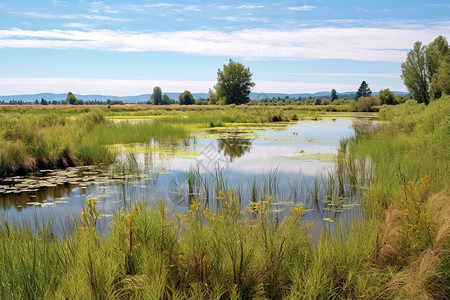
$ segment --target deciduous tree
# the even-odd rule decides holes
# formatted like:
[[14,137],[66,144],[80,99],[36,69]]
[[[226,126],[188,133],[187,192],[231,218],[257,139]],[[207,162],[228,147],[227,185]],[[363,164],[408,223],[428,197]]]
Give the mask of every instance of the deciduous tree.
[[162,91],[160,87],[159,86],[155,86],[153,89],[153,92],[150,98],[150,102],[155,105],[161,105],[162,103]]
[[215,92],[213,97],[216,102],[222,100],[225,102],[217,104],[241,104],[246,103],[250,100],[249,95],[255,84],[252,80],[252,74],[249,68],[245,68],[243,64],[234,61],[230,59],[228,64],[223,66],[223,70],[218,69],[217,76],[217,83],[215,86]]
[[380,90],[378,94],[378,98],[381,102],[381,104],[384,104],[391,105],[395,104],[395,97],[393,92],[388,88],[386,89]]
[[190,105],[194,103],[194,98],[191,93],[190,91],[186,90],[184,92],[179,95],[179,101],[181,105]]
[[[405,62],[402,63],[402,72],[401,77],[408,90],[418,102],[428,104],[431,99],[439,98],[445,91],[445,76],[448,72],[448,65],[447,63],[450,52],[449,46],[447,41],[444,36],[439,36],[432,42],[425,47],[419,40],[415,43],[413,48],[408,54]],[[442,69],[440,65],[444,65]],[[432,84],[434,88],[430,88]],[[442,82],[441,77],[444,77]]]
[[439,67],[437,72],[433,76],[430,85],[430,100],[437,99],[444,95],[450,95],[450,55],[447,55],[445,58],[441,59]]

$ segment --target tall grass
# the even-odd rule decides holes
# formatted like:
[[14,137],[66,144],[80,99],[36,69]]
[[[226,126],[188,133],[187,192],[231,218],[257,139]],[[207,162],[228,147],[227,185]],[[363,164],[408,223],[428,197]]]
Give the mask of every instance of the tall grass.
[[[162,200],[151,209],[146,203],[137,204],[129,211],[118,212],[111,225],[112,229],[106,234],[99,234],[96,223],[100,213],[94,201],[88,200],[74,231],[62,236],[54,235],[50,226],[44,224],[34,232],[26,225],[11,226],[7,221],[0,226],[1,268],[0,296],[4,299],[31,298],[66,298],[75,299],[98,298],[145,298],[158,299],[177,298],[230,299],[263,297],[269,299],[277,299],[291,296],[307,298],[327,297],[334,295],[354,295],[355,285],[360,293],[368,286],[362,284],[357,276],[364,273],[370,251],[361,251],[361,247],[367,247],[367,240],[374,238],[365,231],[346,233],[352,241],[344,243],[341,236],[326,237],[316,246],[311,245],[306,224],[301,220],[306,210],[301,206],[293,207],[281,224],[277,224],[271,214],[269,198],[248,207],[244,215],[232,191],[219,195],[220,206],[214,214],[194,199],[186,214],[169,216],[167,209]],[[324,281],[312,281],[314,276],[320,276]],[[335,269],[323,264],[327,260]]]
[[[450,116],[449,96],[445,96],[427,106],[411,101],[395,107],[381,107],[380,116],[388,121],[385,125],[361,134],[350,140],[346,141],[339,156],[341,160],[337,167],[340,172],[355,175],[355,183],[361,173],[368,175],[370,187],[366,193],[365,202],[366,212],[375,218],[382,228],[389,227],[392,237],[381,236],[390,244],[379,244],[380,249],[376,257],[392,268],[405,268],[405,270],[393,274],[392,279],[383,287],[377,297],[386,298],[430,298],[434,295],[442,295],[442,291],[447,288],[441,284],[450,280],[447,272],[442,272],[442,268],[448,261],[450,229],[448,224],[449,210],[443,207],[441,203],[449,199],[450,142]],[[393,214],[397,216],[398,222],[392,219]],[[383,257],[388,252],[395,254]],[[391,250],[383,252],[389,246]],[[407,284],[408,280],[415,284]],[[362,165],[357,162],[367,162]]]

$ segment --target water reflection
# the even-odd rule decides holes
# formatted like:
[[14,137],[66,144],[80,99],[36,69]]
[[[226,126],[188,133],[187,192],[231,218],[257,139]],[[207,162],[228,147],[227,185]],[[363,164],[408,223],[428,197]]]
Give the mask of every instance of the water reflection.
[[220,138],[217,140],[219,152],[223,152],[227,156],[229,157],[231,162],[236,158],[242,157],[245,153],[250,153],[252,143],[250,139],[246,138],[239,137],[239,133],[232,133],[232,135],[226,138]]

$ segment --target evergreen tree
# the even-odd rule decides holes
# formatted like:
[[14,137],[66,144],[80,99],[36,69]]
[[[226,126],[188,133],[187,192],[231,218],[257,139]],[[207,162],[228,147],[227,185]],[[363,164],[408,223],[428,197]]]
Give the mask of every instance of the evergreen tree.
[[362,82],[356,94],[356,100],[357,100],[361,97],[370,97],[372,93],[372,92],[368,85],[365,81],[362,81]]
[[337,99],[338,99],[337,93],[335,89],[332,89],[331,92],[331,96],[330,94],[331,100],[332,101],[333,101]]

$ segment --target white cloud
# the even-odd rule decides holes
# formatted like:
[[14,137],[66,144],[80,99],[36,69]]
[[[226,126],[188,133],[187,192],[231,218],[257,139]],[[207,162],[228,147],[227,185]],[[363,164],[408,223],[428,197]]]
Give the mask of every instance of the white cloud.
[[[134,52],[148,52],[155,51],[214,56],[241,57],[250,59],[267,58],[312,59],[338,59],[364,61],[384,61],[399,62],[404,60],[406,56],[406,49],[410,49],[415,41],[420,40],[427,44],[439,35],[448,35],[448,24],[421,27],[417,26],[400,28],[360,28],[356,27],[344,28],[329,27],[323,28],[307,28],[287,31],[283,30],[257,29],[228,32],[202,30],[148,33],[123,31],[103,30],[24,30],[18,29],[0,30],[0,48],[6,48],[91,49],[107,51]],[[106,17],[100,19],[106,21]]]
[[286,9],[293,11],[309,11],[315,8],[315,6],[306,5],[302,5],[302,6],[289,7]]
[[241,5],[236,7],[239,9],[251,9],[264,8],[264,5]]
[[11,12],[12,14],[25,16],[42,19],[50,19],[55,20],[53,19],[73,20],[77,20],[82,19],[99,21],[114,22],[125,22],[129,21],[128,19],[115,17],[111,17],[106,15],[92,14],[61,14],[63,15],[45,13],[35,12]]
[[241,20],[241,18],[236,16],[227,16],[223,17],[213,17],[213,19],[218,20],[223,20],[233,22],[237,22]]
[[224,5],[220,5],[215,8],[222,10],[235,9],[241,9],[250,10],[263,8],[266,6],[262,5],[242,5],[236,6]]
[[173,7],[174,5],[170,3],[158,3],[154,4],[145,4],[144,7],[149,8],[166,8]]
[[198,6],[190,5],[183,8],[185,9],[183,10],[190,11],[200,12],[201,10]]
[[67,23],[62,26],[66,27],[71,28],[88,29],[91,29],[93,27],[92,24],[79,23],[75,22],[70,22],[72,23]]
[[123,18],[112,17],[103,15],[102,15],[85,15],[84,18],[88,20],[102,21],[113,22],[125,22],[130,20]]
[[102,2],[104,1],[95,1],[91,3],[90,4],[91,8],[90,6],[89,12],[94,13],[101,13],[99,12],[107,13],[111,13],[115,14],[120,12],[119,11],[112,9],[113,8],[109,5],[106,5]]

